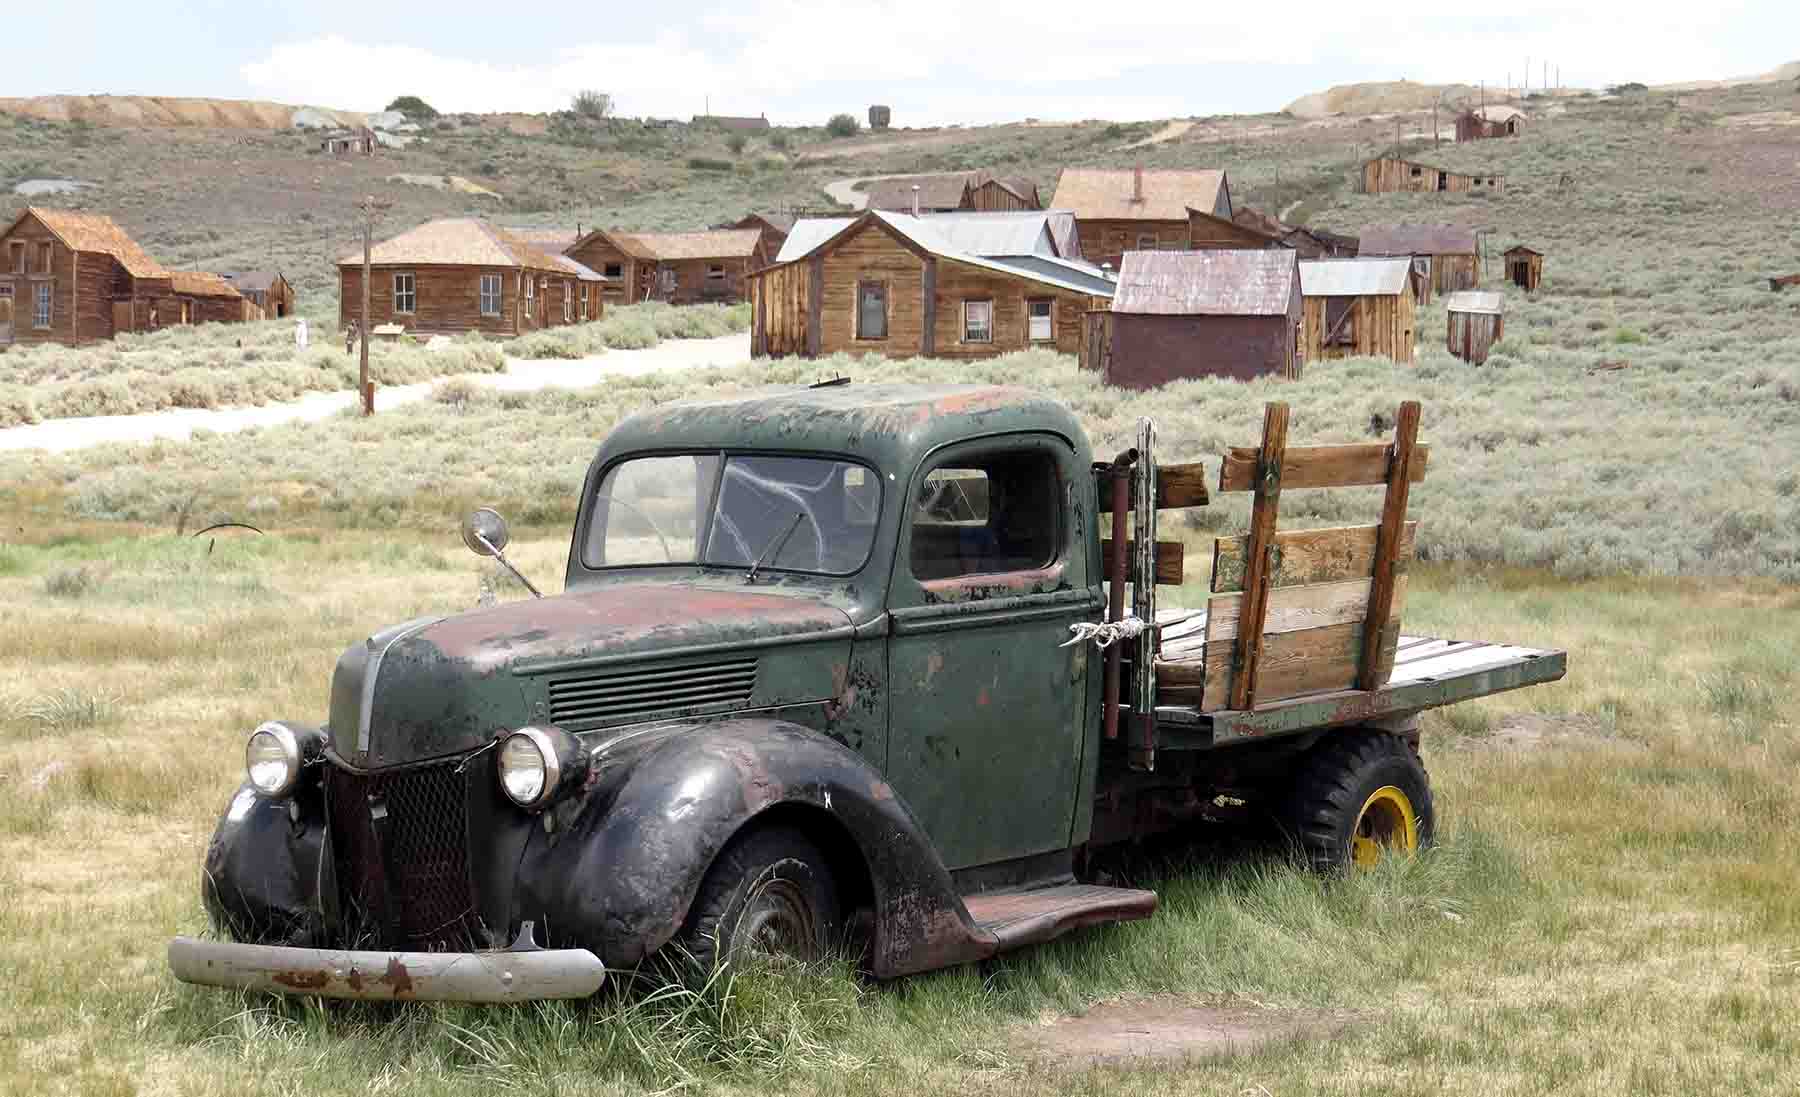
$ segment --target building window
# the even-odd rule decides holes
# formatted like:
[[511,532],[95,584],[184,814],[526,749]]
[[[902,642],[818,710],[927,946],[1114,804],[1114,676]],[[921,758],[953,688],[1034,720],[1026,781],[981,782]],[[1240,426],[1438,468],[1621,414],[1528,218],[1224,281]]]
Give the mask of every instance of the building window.
[[50,329],[52,321],[52,283],[46,281],[33,284],[34,300],[33,327],[37,329]]
[[726,276],[726,267],[722,264],[708,264],[705,277],[709,280],[718,280],[722,281]]
[[603,277],[609,280],[618,280],[623,278],[622,264],[618,263],[610,263],[603,266]]
[[968,343],[993,343],[993,301],[963,301],[963,342]]
[[484,316],[497,317],[501,316],[502,298],[502,276],[498,274],[484,274],[480,275],[479,292],[480,313]]
[[936,468],[920,483],[912,512],[910,563],[914,577],[928,581],[974,574],[1006,573],[1045,567],[1054,562],[1060,535],[1058,478],[1054,460],[1046,453],[1001,452],[957,460],[954,466]]
[[857,293],[856,338],[864,340],[875,340],[886,339],[888,335],[887,290],[885,283],[860,282]]
[[589,286],[583,285],[580,290],[578,297],[578,304],[579,320],[584,323],[588,320],[589,298]]
[[53,244],[48,241],[40,243],[39,254],[39,272],[44,273],[52,273]]
[[1410,176],[1414,178],[1418,178],[1422,176],[1422,168],[1417,165],[1410,166]]
[[25,268],[26,255],[24,242],[14,242],[10,245],[11,257],[11,268],[13,273],[21,274],[26,273]]
[[1328,347],[1354,347],[1356,343],[1356,298],[1343,296],[1325,297],[1324,319],[1325,331],[1322,345]]
[[662,292],[669,295],[675,291],[679,283],[677,272],[674,268],[665,267],[660,270],[659,275]]
[[564,288],[563,301],[563,323],[572,323],[574,314],[573,293],[573,288],[566,280],[563,284]]
[[1156,250],[1158,245],[1158,237],[1154,234],[1140,234],[1137,238],[1137,250],[1146,250],[1144,251]]
[[413,273],[395,273],[394,278],[393,311],[398,314],[412,314],[416,312],[416,281]]
[[1054,302],[1050,299],[1028,299],[1027,304],[1028,328],[1028,340],[1035,342],[1046,342],[1054,339],[1053,322]]
[[535,315],[535,289],[536,281],[533,276],[527,274],[523,276],[524,297],[528,315]]

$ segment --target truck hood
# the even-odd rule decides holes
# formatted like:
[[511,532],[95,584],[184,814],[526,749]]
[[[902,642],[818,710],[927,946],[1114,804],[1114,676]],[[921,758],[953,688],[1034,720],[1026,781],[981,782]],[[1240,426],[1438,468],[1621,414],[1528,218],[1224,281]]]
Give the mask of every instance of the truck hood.
[[[533,722],[559,722],[581,731],[582,722],[557,719],[554,691],[560,681],[613,700],[588,726],[599,726],[615,710],[646,719],[688,712],[666,678],[693,664],[703,674],[720,658],[733,660],[741,689],[728,708],[763,707],[830,696],[832,669],[847,661],[852,624],[847,613],[810,594],[699,587],[688,583],[613,584],[537,600],[515,602],[449,617],[416,619],[378,633],[346,650],[333,675],[329,724],[334,748],[352,766],[376,768],[457,753],[487,743],[499,732]],[[801,644],[834,649],[786,656],[787,674],[759,673],[771,650]],[[646,689],[620,698],[621,685],[588,685],[599,678],[611,683],[623,673],[647,679]],[[794,673],[796,663],[817,665],[818,673]],[[674,699],[659,710],[656,693]]]

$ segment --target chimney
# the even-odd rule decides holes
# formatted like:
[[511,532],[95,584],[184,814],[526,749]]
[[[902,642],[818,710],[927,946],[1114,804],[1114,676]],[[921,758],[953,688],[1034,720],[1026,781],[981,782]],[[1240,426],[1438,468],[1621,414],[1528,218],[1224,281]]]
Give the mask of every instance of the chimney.
[[914,183],[911,187],[912,205],[912,214],[915,218],[920,216],[920,185]]
[[1134,188],[1132,202],[1141,204],[1144,200],[1143,187],[1143,168],[1141,163],[1134,168]]

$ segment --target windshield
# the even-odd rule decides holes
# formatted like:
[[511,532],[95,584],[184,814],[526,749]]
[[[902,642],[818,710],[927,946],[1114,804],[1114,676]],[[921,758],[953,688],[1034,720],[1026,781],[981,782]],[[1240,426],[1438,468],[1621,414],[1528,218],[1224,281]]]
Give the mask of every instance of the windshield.
[[603,478],[593,503],[582,559],[590,567],[697,564],[748,568],[759,562],[763,570],[848,575],[860,569],[869,556],[880,511],[881,489],[876,472],[862,465],[830,458],[708,454],[632,458],[613,466]]

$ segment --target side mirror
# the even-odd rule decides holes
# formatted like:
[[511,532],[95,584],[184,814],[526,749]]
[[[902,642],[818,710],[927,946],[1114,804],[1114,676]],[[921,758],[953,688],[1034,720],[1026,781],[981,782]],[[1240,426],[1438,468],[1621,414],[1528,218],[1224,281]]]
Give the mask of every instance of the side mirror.
[[494,508],[480,507],[469,513],[463,521],[461,531],[463,542],[471,551],[480,556],[495,556],[504,550],[510,540],[509,528],[504,518]]

